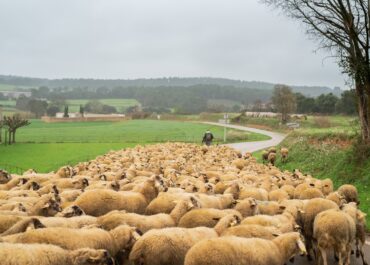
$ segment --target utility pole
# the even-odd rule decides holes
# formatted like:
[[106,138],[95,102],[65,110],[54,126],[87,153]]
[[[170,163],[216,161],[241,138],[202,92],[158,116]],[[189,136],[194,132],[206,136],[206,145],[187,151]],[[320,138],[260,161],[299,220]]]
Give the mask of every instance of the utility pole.
[[226,143],[227,139],[227,125],[229,122],[228,118],[229,118],[228,114],[226,114],[228,113],[224,114],[224,143]]

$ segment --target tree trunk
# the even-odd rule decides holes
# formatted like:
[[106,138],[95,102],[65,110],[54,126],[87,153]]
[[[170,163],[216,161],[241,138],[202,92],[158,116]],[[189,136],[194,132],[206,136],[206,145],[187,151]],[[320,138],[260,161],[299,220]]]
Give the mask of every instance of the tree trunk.
[[367,143],[370,143],[370,130],[369,121],[370,105],[369,98],[366,92],[366,88],[360,88],[361,84],[360,84],[356,82],[356,88],[358,99],[358,105],[359,119],[361,127],[361,133],[363,141]]
[[0,127],[0,143],[2,143],[2,127]]
[[15,129],[12,133],[12,143],[15,143],[15,137],[16,131]]
[[8,138],[9,136],[8,140],[8,144],[11,145],[12,141],[11,143],[11,137],[12,139],[11,135],[12,135],[10,130],[8,130]]

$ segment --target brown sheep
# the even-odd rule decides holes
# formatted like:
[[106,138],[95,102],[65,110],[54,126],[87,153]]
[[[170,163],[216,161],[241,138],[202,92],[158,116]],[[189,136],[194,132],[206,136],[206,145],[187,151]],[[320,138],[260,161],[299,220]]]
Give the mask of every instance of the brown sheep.
[[275,165],[276,159],[276,153],[270,152],[268,156],[268,162],[273,166]]
[[284,234],[271,240],[256,238],[224,237],[202,240],[191,248],[188,252],[186,256],[184,265],[220,265],[229,264],[248,265],[252,264],[257,265],[280,265],[284,264],[298,253],[305,254],[306,250],[299,233],[293,232],[291,233]]
[[41,223],[39,219],[35,218],[31,217],[33,218],[26,218],[22,220],[21,220],[15,224],[7,230],[1,234],[0,233],[1,236],[5,236],[15,234],[24,232],[29,229],[34,229],[45,228],[45,226]]
[[358,192],[356,187],[352,185],[347,184],[340,186],[337,191],[340,195],[344,196],[345,200],[349,203],[350,202],[357,202],[355,203],[359,204],[358,196]]
[[222,210],[218,209],[206,208],[202,208],[200,209],[195,209],[185,214],[180,220],[178,224],[179,227],[191,228],[200,227],[214,227],[217,223],[219,219],[224,217],[230,214],[233,214],[237,216],[241,219],[242,219],[242,217],[238,211],[230,209]]
[[191,197],[191,200],[187,200],[179,201],[176,206],[171,212],[170,214],[158,214],[149,216],[141,215],[133,213],[128,213],[116,211],[112,211],[106,215],[99,217],[96,223],[100,225],[105,229],[110,230],[121,224],[126,224],[138,228],[142,233],[146,233],[148,231],[152,229],[158,229],[168,227],[172,227],[177,226],[182,216],[188,212],[192,209],[200,206],[195,198]]
[[324,196],[320,189],[314,188],[308,188],[304,190],[303,190],[299,197],[300,200],[305,200],[317,198],[324,198]]
[[234,236],[248,238],[259,238],[272,240],[276,237],[281,234],[281,231],[275,227],[271,227],[258,225],[254,225],[250,224],[252,225],[242,225],[231,227],[226,230],[222,233],[222,236]]
[[0,169],[0,184],[5,184],[9,182],[11,178],[11,176],[7,171]]
[[339,210],[339,206],[332,201],[320,198],[316,198],[308,201],[304,206],[303,210],[300,211],[298,223],[302,227],[304,236],[305,236],[305,241],[308,254],[307,256],[310,261],[312,259],[310,253],[312,249],[313,231],[313,226],[315,218],[318,214],[326,210],[333,209]]
[[0,243],[0,247],[1,265],[29,265],[33,264],[44,265],[112,265],[115,263],[106,250],[84,249],[79,249],[71,251],[63,249],[57,246],[42,244],[18,244]]
[[285,147],[281,148],[280,152],[281,156],[281,161],[282,163],[286,163],[288,158],[289,151],[288,148],[283,148]]
[[320,213],[316,216],[313,227],[313,237],[317,242],[317,247],[319,251],[318,260],[318,264],[327,264],[327,254],[328,250],[333,249],[337,253],[339,260],[338,264],[350,264],[351,244],[354,240],[356,235],[356,226],[354,220],[347,214],[338,210],[333,209],[327,210]]
[[78,197],[74,204],[80,207],[86,214],[94,216],[101,216],[113,210],[123,210],[140,214],[144,214],[147,205],[158,195],[159,189],[164,187],[160,183],[157,178],[151,178],[135,188],[132,192],[127,191],[123,192],[117,192],[105,189],[93,190],[86,191],[82,195]]
[[218,222],[215,228],[200,227],[194,228],[181,228],[177,227],[173,228],[155,229],[150,231],[145,234],[137,241],[133,247],[129,257],[129,260],[135,264],[149,265],[181,265],[184,263],[185,255],[190,248],[199,241],[204,239],[218,237],[226,229],[231,226],[233,226],[240,222],[239,217],[232,215],[227,215]]
[[46,243],[59,246],[65,249],[74,250],[81,248],[88,248],[99,249],[103,248],[108,250],[112,256],[116,256],[120,250],[127,250],[131,248],[133,244],[139,236],[134,228],[124,225],[122,225],[108,232],[104,230],[95,228],[91,229],[81,229],[59,228],[60,227],[52,228],[43,228],[35,230],[29,230],[23,233],[2,237],[4,242],[13,243],[22,243],[26,244],[35,243]]

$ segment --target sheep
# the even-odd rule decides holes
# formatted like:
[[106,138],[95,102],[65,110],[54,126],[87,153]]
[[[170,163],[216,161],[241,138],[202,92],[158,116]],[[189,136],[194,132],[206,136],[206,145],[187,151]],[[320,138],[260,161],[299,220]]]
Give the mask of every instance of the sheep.
[[56,214],[56,217],[64,217],[69,218],[71,217],[85,215],[86,213],[79,207],[75,205],[74,205],[67,207],[60,212]]
[[253,216],[259,213],[259,208],[257,202],[254,198],[245,198],[247,199],[239,200],[238,199],[236,206],[235,204],[234,210],[237,210],[243,217],[244,218],[249,216]]
[[143,214],[148,204],[151,200],[157,196],[158,192],[158,186],[163,187],[158,184],[157,178],[150,178],[139,186],[135,187],[135,189],[131,192],[126,191],[124,192],[117,192],[110,190],[90,190],[85,192],[75,200],[74,204],[80,207],[86,214],[96,216],[100,216],[105,214],[113,210],[125,210],[129,212],[134,212],[139,214]]
[[178,200],[186,199],[190,199],[193,195],[192,193],[174,193],[162,192],[153,200],[152,200],[146,208],[145,213],[147,215],[151,215],[155,214],[164,213],[169,214],[173,209],[176,205],[175,201]]
[[29,180],[23,177],[15,177],[10,179],[6,182],[4,184],[0,184],[0,190],[9,190],[17,186],[18,185],[22,185],[24,184]]
[[279,202],[285,200],[290,199],[290,197],[288,193],[284,190],[280,189],[278,189],[270,192],[268,196],[269,196],[269,201],[275,201]]
[[23,217],[15,215],[6,215],[0,214],[0,234],[6,231],[7,230],[19,221],[23,219]]
[[276,237],[281,234],[281,231],[275,227],[256,225],[250,224],[252,225],[242,225],[231,227],[225,230],[222,234],[222,236],[235,236],[247,238],[260,238],[272,240]]
[[333,209],[339,210],[338,205],[332,201],[321,198],[316,198],[308,201],[304,206],[302,211],[299,211],[298,224],[302,227],[305,238],[306,248],[308,253],[307,257],[309,261],[312,259],[310,253],[312,249],[312,244],[313,226],[315,218],[318,214],[326,210]]
[[306,183],[302,183],[298,185],[295,188],[294,195],[294,199],[299,199],[299,198],[303,191],[311,187],[314,187],[314,184]]
[[276,153],[270,152],[268,156],[268,159],[267,159],[269,163],[273,166],[275,165],[276,157]]
[[330,200],[336,203],[339,207],[343,205],[343,204],[347,202],[346,201],[344,197],[344,196],[341,195],[337,192],[333,192],[329,193],[326,197],[326,199]]
[[351,203],[343,205],[341,208],[341,210],[351,216],[351,218],[355,221],[356,227],[356,257],[362,256],[361,257],[364,265],[368,265],[364,258],[364,253],[363,249],[366,239],[366,214],[365,214],[361,211],[357,209],[357,207],[356,203],[352,202]]
[[179,228],[177,227],[173,228],[155,229],[148,232],[141,237],[134,245],[129,256],[129,259],[132,263],[146,265],[146,264],[157,265],[182,265],[187,251],[195,244],[199,241],[204,239],[218,237],[227,228],[235,225],[240,221],[237,216],[231,215],[227,215],[220,220],[214,228],[199,227],[195,228]]
[[285,147],[281,148],[280,152],[281,156],[281,161],[282,163],[286,163],[288,158],[289,151],[288,148],[283,148]]
[[46,194],[41,197],[36,204],[32,206],[28,213],[31,216],[53,216],[57,213],[61,211],[60,205],[59,204],[56,200],[54,195],[50,194]]
[[273,201],[257,201],[258,209],[258,213],[264,215],[272,215],[270,216],[276,215],[284,213],[283,212],[286,208],[286,206],[281,205],[277,202]]
[[7,230],[1,234],[0,233],[1,236],[5,236],[24,232],[29,229],[34,229],[45,228],[45,226],[41,223],[39,219],[33,217],[31,218],[26,218],[22,220],[21,220],[15,224]]
[[231,214],[233,214],[241,219],[243,219],[241,215],[238,211],[230,209],[223,210],[210,208],[202,208],[200,209],[195,209],[191,211],[186,213],[180,220],[178,224],[179,227],[189,228],[202,227],[214,227],[217,223],[219,219]]
[[104,230],[96,228],[88,229],[83,228],[81,229],[74,229],[57,227],[47,228],[43,228],[35,230],[29,230],[23,233],[6,236],[2,238],[4,242],[13,243],[23,243],[27,244],[34,243],[46,243],[59,246],[65,249],[74,250],[80,248],[107,249],[112,256],[116,256],[119,251],[130,249],[139,236],[135,228],[130,227],[126,225],[122,225],[108,232]]
[[82,215],[84,216],[76,216],[68,218],[60,217],[47,217],[39,218],[40,222],[46,227],[50,228],[51,227],[56,227],[71,228],[75,229],[82,228],[87,228],[98,227],[97,218],[92,216]]
[[83,248],[77,249],[72,251],[63,249],[57,246],[42,244],[18,244],[0,243],[0,247],[1,265],[32,265],[36,264],[43,265],[94,265],[92,264],[101,265],[112,265],[115,263],[106,250],[99,250]]
[[299,197],[300,200],[304,200],[316,198],[324,198],[324,196],[320,189],[309,187],[311,188],[308,188],[303,191],[302,192]]
[[320,254],[318,256],[318,264],[322,264],[327,265],[327,251],[332,248],[338,255],[339,260],[338,264],[350,264],[351,246],[351,242],[354,241],[356,233],[356,226],[354,220],[347,214],[341,211],[335,209],[331,209],[322,212],[317,215],[314,222],[313,229],[313,237],[316,241],[318,250]]
[[222,193],[225,194],[232,194],[234,198],[234,199],[238,199],[239,197],[240,187],[238,183],[236,182],[232,184]]
[[233,194],[214,195],[210,195],[202,194],[199,193],[195,195],[196,197],[199,201],[202,208],[208,208],[223,209],[230,208],[230,207],[235,205],[236,204],[236,200],[234,198]]
[[262,159],[263,163],[267,162],[268,160],[269,152],[266,150],[265,149],[262,153]]
[[176,206],[171,212],[170,214],[158,214],[149,216],[134,214],[136,213],[128,213],[116,211],[111,212],[104,216],[98,217],[97,223],[107,230],[111,230],[120,224],[126,224],[138,228],[142,233],[146,233],[148,231],[152,229],[158,229],[168,227],[172,227],[177,226],[182,216],[188,212],[192,209],[199,206],[199,204],[195,198],[191,197],[191,200],[183,200],[178,202]]
[[289,197],[289,199],[293,199],[294,197],[294,193],[295,189],[293,185],[288,185],[286,184],[280,187],[282,188],[279,189],[286,191],[288,193]]
[[55,175],[57,176],[55,177],[64,178],[69,178],[73,177],[76,173],[72,167],[68,166],[64,166],[59,169],[58,170]]
[[226,237],[214,238],[203,240],[193,246],[186,255],[184,265],[218,265],[231,264],[248,265],[252,264],[257,265],[279,265],[284,264],[291,258],[298,254],[305,254],[306,250],[299,233],[294,232],[290,233],[284,234],[272,240],[254,238]]
[[250,187],[242,187],[239,194],[239,199],[243,199],[251,197],[257,200],[264,201],[268,201],[268,192],[265,190],[260,188]]
[[322,180],[321,183],[322,186],[321,189],[324,195],[326,196],[333,192],[334,190],[334,186],[332,180],[327,178],[327,179]]
[[265,226],[271,226],[275,227],[284,233],[295,231],[298,227],[292,214],[288,212],[284,212],[283,214],[273,216],[265,215],[257,215],[245,218],[241,223],[243,225],[253,224]]
[[268,150],[269,153],[275,153],[276,155],[277,151],[276,147],[270,147]]
[[0,184],[4,184],[8,183],[11,179],[11,176],[7,171],[0,169]]
[[345,200],[348,202],[355,202],[358,204],[359,204],[357,188],[355,186],[347,184],[340,186],[337,191],[340,195],[344,196]]

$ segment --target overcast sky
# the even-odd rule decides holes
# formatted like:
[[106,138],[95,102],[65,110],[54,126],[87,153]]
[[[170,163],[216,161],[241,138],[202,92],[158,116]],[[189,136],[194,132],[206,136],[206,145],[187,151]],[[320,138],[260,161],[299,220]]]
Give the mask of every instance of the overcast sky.
[[302,27],[298,22],[290,20],[277,12],[255,0],[63,0],[0,0],[0,74],[7,74],[38,77],[58,78],[69,77],[116,78],[167,77],[171,76],[190,77],[208,76],[247,80],[257,80],[279,83],[336,86],[343,86],[344,79],[333,59],[325,59],[329,54],[323,52],[315,53],[316,44],[307,38]]

